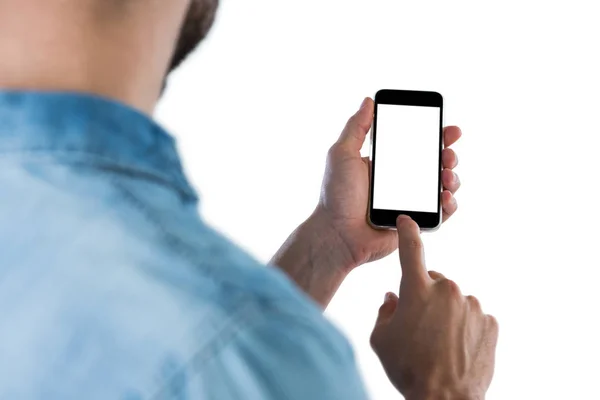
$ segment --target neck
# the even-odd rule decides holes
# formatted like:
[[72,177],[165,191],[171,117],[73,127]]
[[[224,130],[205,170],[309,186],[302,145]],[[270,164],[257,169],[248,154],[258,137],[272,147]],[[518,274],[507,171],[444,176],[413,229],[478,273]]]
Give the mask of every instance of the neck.
[[176,39],[188,2],[184,0],[154,1],[141,2],[126,0],[113,1],[83,0],[16,0],[0,2],[0,88],[22,90],[86,92],[114,99],[130,105],[148,114],[152,113],[160,93]]

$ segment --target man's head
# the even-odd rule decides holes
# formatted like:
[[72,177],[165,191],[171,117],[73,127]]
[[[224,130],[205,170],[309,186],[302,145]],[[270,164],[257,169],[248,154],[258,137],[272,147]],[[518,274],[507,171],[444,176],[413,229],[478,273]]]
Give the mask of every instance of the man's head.
[[169,73],[178,67],[197,46],[203,40],[213,24],[218,3],[218,0],[191,0],[189,9],[182,25],[181,31],[169,68]]
[[205,37],[214,21],[218,0],[0,0],[0,89],[59,91],[78,91],[91,93],[119,100],[148,113],[152,113],[167,75],[181,64]]

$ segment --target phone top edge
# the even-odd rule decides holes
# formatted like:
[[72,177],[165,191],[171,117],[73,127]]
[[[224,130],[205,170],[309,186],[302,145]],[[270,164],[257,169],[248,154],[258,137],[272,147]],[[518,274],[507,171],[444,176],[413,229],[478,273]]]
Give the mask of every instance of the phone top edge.
[[410,95],[411,94],[427,94],[437,96],[441,98],[443,98],[442,94],[441,93],[437,91],[425,90],[418,90],[396,89],[379,89],[375,94],[375,96],[380,95],[391,94],[395,94],[399,95],[406,94]]
[[443,107],[444,99],[440,92],[432,91],[400,90],[392,89],[382,89],[377,91],[374,97],[374,101],[377,105],[381,104],[400,105],[409,105],[431,107]]

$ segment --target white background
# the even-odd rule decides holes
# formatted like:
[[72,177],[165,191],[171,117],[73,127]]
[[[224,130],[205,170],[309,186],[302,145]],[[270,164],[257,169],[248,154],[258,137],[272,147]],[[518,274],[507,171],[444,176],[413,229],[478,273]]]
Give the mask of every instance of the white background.
[[[457,281],[465,294],[475,294],[481,301],[485,311],[496,315],[500,323],[497,371],[487,399],[599,399],[597,384],[600,373],[600,285],[598,159],[600,103],[600,60],[598,53],[600,30],[596,2],[575,0],[570,2],[508,0],[493,3],[477,1],[337,0],[307,0],[300,2],[273,0],[222,0],[218,21],[209,39],[174,77],[157,117],[177,134],[189,174],[202,195],[202,212],[209,220],[261,259],[268,260],[290,232],[308,215],[316,204],[327,150],[364,97],[382,88],[437,90],[445,96],[445,123],[461,125],[464,136],[455,148],[459,155],[462,187],[458,194],[459,212],[437,232],[424,236],[428,265]],[[397,289],[400,273],[396,253],[379,262],[359,268],[346,280],[327,313],[353,341],[367,385],[374,399],[398,399],[368,345],[368,337],[385,291]]]
[[438,197],[440,168],[439,164],[440,140],[440,107],[422,107],[379,104],[377,110],[376,146],[373,208],[378,209],[427,212],[437,213],[439,209]]

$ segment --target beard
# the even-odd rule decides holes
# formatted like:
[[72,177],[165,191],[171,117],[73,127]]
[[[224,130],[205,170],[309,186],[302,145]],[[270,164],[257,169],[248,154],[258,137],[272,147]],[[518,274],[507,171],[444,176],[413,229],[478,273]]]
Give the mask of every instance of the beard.
[[189,8],[181,28],[178,40],[169,68],[169,73],[175,69],[195,50],[198,45],[206,36],[213,24],[218,4],[218,0],[191,0]]

